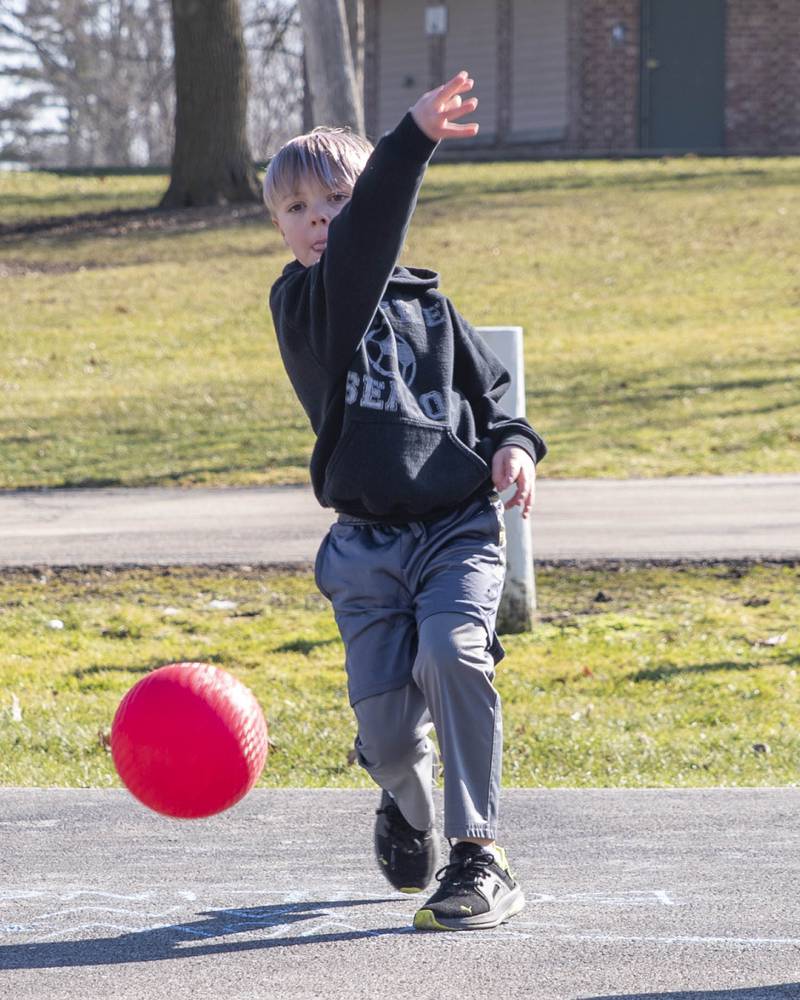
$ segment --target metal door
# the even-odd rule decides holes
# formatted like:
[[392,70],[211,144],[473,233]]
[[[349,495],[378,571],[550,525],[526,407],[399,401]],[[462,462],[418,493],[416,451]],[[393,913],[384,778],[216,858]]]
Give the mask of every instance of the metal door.
[[642,66],[640,144],[643,148],[683,151],[714,151],[724,147],[725,66],[725,0],[642,0]]

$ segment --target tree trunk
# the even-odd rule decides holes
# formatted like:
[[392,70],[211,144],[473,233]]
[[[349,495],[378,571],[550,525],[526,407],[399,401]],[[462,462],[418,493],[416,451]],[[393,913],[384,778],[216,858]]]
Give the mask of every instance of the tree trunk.
[[347,22],[343,0],[299,0],[314,120],[317,125],[348,126],[360,134],[364,133],[362,102],[357,91]]
[[238,0],[172,0],[175,64],[176,103],[175,138],[170,185],[160,204],[163,209],[260,200],[258,177],[249,149],[246,132],[247,69]]
[[304,51],[302,64],[303,72],[303,91],[302,114],[302,127],[303,133],[307,133],[311,131],[313,127],[313,111],[311,101],[311,95],[306,54]]
[[353,63],[356,91],[363,106],[364,100],[364,57],[365,35],[365,19],[364,0],[346,0],[346,10],[350,45]]

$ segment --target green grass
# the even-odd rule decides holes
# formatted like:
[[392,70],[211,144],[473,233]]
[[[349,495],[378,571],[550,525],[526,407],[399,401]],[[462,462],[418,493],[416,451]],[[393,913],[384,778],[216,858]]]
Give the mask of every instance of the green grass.
[[[506,738],[504,781],[511,786],[680,786],[797,784],[800,776],[800,640],[800,564],[590,570],[540,567],[538,574],[541,622],[531,634],[503,637],[508,654],[498,670],[497,683],[503,697]],[[128,688],[150,670],[171,661],[206,660],[231,671],[252,689],[264,708],[274,746],[261,783],[268,786],[371,787],[366,774],[346,761],[356,729],[346,698],[342,646],[328,605],[316,590],[311,574],[288,575],[274,571],[160,570],[0,572],[0,785],[110,786],[118,784],[105,742],[117,703]],[[209,609],[213,599],[235,600],[234,611]],[[764,643],[774,636],[787,636],[781,644]],[[59,631],[48,626],[55,618],[64,623]]]
[[[528,415],[552,448],[542,472],[550,476],[638,476],[796,471],[800,428],[800,277],[800,159],[684,159],[657,161],[434,165],[426,180],[404,260],[441,270],[443,287],[474,325],[521,324],[526,332]],[[232,484],[305,482],[312,435],[281,366],[266,305],[268,289],[288,257],[265,216],[191,211],[154,227],[154,219],[0,235],[3,314],[0,320],[0,487],[93,484]],[[0,216],[3,222],[154,205],[165,187],[164,177],[78,178],[39,174],[0,174]]]
[[83,213],[98,213],[116,210],[130,210],[155,205],[166,189],[165,178],[157,175],[118,174],[99,177],[90,175],[75,175],[43,172],[30,173],[14,171],[0,174],[0,222],[5,223],[22,223],[34,220],[59,219]]

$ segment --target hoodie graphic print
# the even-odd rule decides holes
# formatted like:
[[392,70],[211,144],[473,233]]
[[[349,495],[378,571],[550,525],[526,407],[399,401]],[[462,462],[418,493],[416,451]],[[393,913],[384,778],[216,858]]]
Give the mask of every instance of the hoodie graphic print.
[[270,300],[284,366],[318,436],[311,461],[311,479],[320,504],[352,515],[391,522],[434,517],[491,490],[491,458],[498,447],[513,443],[523,448],[537,461],[546,453],[543,441],[523,418],[510,418],[498,405],[511,380],[503,365],[439,290],[436,272],[395,266],[426,164],[434,146],[407,115],[398,128],[380,141],[353,190],[352,200],[330,224],[327,249],[318,263],[306,268],[296,261],[288,265],[272,289]]

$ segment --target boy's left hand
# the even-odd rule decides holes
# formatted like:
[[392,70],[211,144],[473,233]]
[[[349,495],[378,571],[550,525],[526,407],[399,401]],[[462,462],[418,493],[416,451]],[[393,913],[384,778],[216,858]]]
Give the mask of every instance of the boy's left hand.
[[522,517],[527,518],[534,502],[535,472],[535,465],[531,457],[524,449],[511,445],[498,449],[493,456],[492,465],[492,478],[495,488],[500,492],[506,490],[512,483],[516,483],[516,492],[505,504],[505,510],[517,505],[522,505]]
[[410,110],[416,124],[432,141],[454,138],[461,139],[476,136],[479,130],[479,123],[454,124],[454,120],[474,111],[478,103],[478,98],[462,99],[461,94],[471,90],[474,84],[467,71],[462,71],[446,83],[422,95]]

